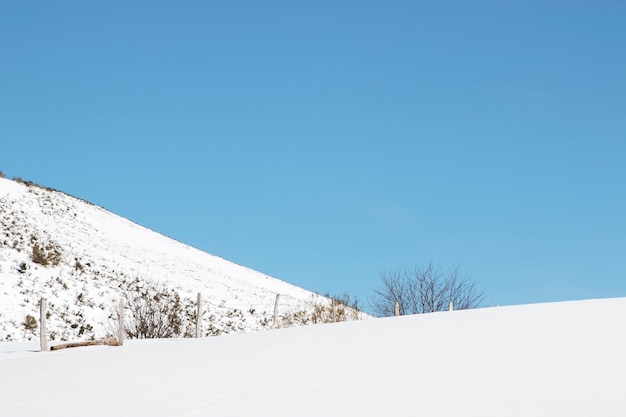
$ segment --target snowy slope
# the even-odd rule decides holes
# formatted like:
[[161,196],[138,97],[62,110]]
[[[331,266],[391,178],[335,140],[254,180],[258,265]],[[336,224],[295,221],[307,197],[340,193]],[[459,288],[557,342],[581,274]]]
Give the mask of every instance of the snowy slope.
[[325,416],[472,416],[621,417],[626,415],[626,331],[626,299],[622,298],[458,311],[304,327],[200,339],[132,340],[122,347],[90,347],[38,353],[37,343],[0,343],[0,414],[13,417],[43,415],[51,417],[94,416],[239,416],[310,417]]
[[[37,337],[36,332],[25,330],[23,323],[27,315],[39,317],[37,305],[41,297],[46,297],[50,306],[50,338],[67,339],[102,337],[110,330],[109,317],[122,288],[134,281],[158,283],[177,290],[185,299],[186,305],[192,311],[197,292],[201,292],[205,301],[205,334],[217,334],[262,329],[271,322],[276,294],[281,294],[281,314],[307,310],[316,296],[308,291],[201,251],[154,232],[89,203],[59,192],[0,178],[0,340],[29,340]],[[57,252],[58,265],[43,266],[31,260],[35,244],[52,257]]]

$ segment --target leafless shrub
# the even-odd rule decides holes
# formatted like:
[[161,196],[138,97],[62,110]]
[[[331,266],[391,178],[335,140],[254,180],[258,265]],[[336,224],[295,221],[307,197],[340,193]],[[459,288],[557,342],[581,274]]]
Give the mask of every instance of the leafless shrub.
[[382,272],[380,276],[381,286],[375,290],[370,305],[374,313],[381,316],[394,316],[395,303],[398,303],[401,315],[426,313],[447,310],[451,302],[456,310],[470,309],[480,306],[484,299],[484,293],[477,288],[475,281],[466,275],[462,275],[458,266],[452,270],[446,271],[429,263],[425,268],[417,267],[412,271],[408,269]]
[[169,338],[182,336],[185,332],[185,310],[183,306],[183,301],[177,291],[158,284],[154,285],[148,284],[141,285],[140,281],[135,281],[132,286],[124,292],[128,314],[125,324],[125,332],[128,337],[141,339],[152,338]]

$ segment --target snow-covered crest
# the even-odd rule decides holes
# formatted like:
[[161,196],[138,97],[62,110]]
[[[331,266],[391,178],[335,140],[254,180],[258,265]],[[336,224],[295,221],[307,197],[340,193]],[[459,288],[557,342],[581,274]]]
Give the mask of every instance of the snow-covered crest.
[[281,313],[287,314],[307,309],[318,296],[303,289],[196,249],[129,221],[102,208],[60,192],[0,177],[0,340],[21,340],[34,338],[34,332],[25,329],[24,322],[27,315],[38,317],[37,303],[42,296],[48,299],[52,314],[49,325],[50,336],[58,339],[100,337],[107,333],[113,302],[120,297],[120,290],[131,285],[160,285],[178,291],[186,302],[186,308],[193,310],[192,302],[198,292],[202,293],[206,308],[206,334],[215,334],[256,330],[266,327],[271,320],[276,294],[281,294]]
[[121,347],[89,347],[39,353],[37,342],[0,342],[0,382],[1,414],[14,417],[46,415],[51,417],[96,416],[154,417],[185,416],[264,416],[287,417],[347,416],[514,417],[539,416],[572,417],[621,417],[625,415],[624,387],[626,339],[623,326],[626,315],[626,298],[444,312],[208,338],[131,340]]

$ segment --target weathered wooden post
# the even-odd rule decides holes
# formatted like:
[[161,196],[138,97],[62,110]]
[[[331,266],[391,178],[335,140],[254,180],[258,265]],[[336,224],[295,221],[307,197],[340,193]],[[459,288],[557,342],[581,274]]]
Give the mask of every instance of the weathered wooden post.
[[196,331],[196,338],[200,338],[201,336],[202,324],[202,314],[203,310],[202,301],[202,297],[201,293],[197,293],[197,310]]
[[40,347],[41,351],[48,351],[47,336],[46,322],[47,314],[47,303],[45,298],[41,298],[40,303]]
[[332,321],[334,324],[337,320],[337,307],[335,301],[336,300],[332,300]]
[[277,328],[279,324],[278,319],[278,308],[279,304],[280,294],[277,294],[276,297],[274,310],[273,321],[271,328],[273,329]]
[[447,310],[452,311],[453,311],[453,303],[451,300],[449,304],[449,309]]
[[396,316],[400,316],[400,307],[398,302],[397,301],[395,302],[394,315]]
[[124,298],[121,298],[119,303],[118,316],[118,346],[123,346],[124,336],[124,323],[125,319],[124,316],[124,309],[125,305]]

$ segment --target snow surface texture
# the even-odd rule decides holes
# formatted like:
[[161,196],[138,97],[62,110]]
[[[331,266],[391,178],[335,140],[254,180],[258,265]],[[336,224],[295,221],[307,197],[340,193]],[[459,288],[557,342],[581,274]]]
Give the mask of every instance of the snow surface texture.
[[[102,208],[60,192],[1,178],[0,179],[0,341],[38,339],[38,330],[24,326],[27,315],[39,320],[38,302],[42,296],[48,300],[49,309],[48,332],[52,340],[64,340],[99,338],[113,333],[115,308],[120,297],[120,290],[134,281],[145,283],[158,283],[176,291],[183,297],[188,311],[193,311],[197,292],[203,293],[204,307],[203,336],[263,329],[271,326],[276,294],[281,294],[280,313],[286,318],[311,308],[311,304],[328,300],[303,289],[188,246],[131,222]],[[48,256],[50,263],[46,266],[32,260],[35,245]]]
[[172,339],[130,340],[124,347],[86,347],[39,353],[36,342],[0,342],[0,414],[14,417],[43,415],[51,417],[96,416],[239,416],[305,417],[310,416],[471,416],[622,417],[626,415],[626,333],[624,329],[626,298],[476,309],[303,327],[199,339]]

